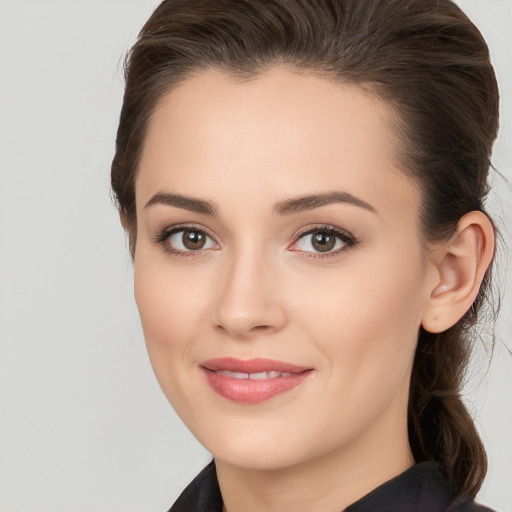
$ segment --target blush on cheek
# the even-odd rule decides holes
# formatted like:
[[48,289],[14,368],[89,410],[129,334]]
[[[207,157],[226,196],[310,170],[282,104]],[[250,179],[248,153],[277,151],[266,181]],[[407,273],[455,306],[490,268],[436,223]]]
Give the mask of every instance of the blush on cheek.
[[141,258],[135,265],[135,298],[139,312],[149,354],[154,366],[156,360],[160,358],[176,365],[184,360],[184,356],[193,344],[193,340],[198,338],[197,330],[202,325],[198,321],[199,308],[196,292],[191,293],[190,282],[187,287],[182,279],[175,279],[167,267],[161,269],[157,263],[146,261]]

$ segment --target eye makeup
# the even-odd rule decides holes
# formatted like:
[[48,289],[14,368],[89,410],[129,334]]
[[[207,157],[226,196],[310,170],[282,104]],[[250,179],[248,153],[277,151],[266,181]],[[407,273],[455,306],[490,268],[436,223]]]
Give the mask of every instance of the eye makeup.
[[[295,240],[288,250],[296,251],[308,258],[326,258],[338,256],[342,252],[357,245],[358,241],[352,234],[345,230],[331,225],[318,225],[320,226],[309,227],[296,235]],[[304,250],[301,246],[302,241],[306,241],[308,237],[312,237],[309,243],[313,250]]]
[[[357,245],[358,241],[352,234],[345,230],[332,225],[319,225],[305,227],[293,237],[293,241],[288,247],[289,251],[296,252],[307,258],[325,258],[334,257]],[[203,227],[193,224],[180,224],[167,227],[157,234],[153,239],[154,243],[160,246],[164,252],[181,257],[197,257],[204,256],[206,251],[219,250],[220,246],[213,236]]]
[[[206,250],[217,250],[221,247],[208,232],[202,227],[192,224],[180,224],[167,227],[158,233],[153,242],[161,247],[164,252],[181,257],[198,257],[203,256]],[[179,233],[184,233],[178,238]]]

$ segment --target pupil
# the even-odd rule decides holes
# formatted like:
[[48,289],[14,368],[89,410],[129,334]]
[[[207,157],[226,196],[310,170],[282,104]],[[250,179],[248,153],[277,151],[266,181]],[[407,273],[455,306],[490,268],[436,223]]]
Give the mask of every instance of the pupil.
[[202,233],[194,231],[185,231],[183,235],[183,243],[186,248],[192,250],[197,250],[202,248],[205,244],[205,237]]
[[325,252],[329,251],[333,249],[335,245],[336,239],[335,237],[329,234],[318,232],[313,237],[313,246],[317,251],[321,252]]

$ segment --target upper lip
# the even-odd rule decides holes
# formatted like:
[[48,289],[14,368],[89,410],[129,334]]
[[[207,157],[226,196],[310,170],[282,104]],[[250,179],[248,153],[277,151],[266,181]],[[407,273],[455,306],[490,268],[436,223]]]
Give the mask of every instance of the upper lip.
[[301,373],[308,370],[312,370],[312,368],[297,365],[282,361],[263,358],[256,358],[244,360],[229,357],[206,360],[200,363],[202,367],[212,371],[228,371],[244,373],[255,373],[275,371],[285,373]]

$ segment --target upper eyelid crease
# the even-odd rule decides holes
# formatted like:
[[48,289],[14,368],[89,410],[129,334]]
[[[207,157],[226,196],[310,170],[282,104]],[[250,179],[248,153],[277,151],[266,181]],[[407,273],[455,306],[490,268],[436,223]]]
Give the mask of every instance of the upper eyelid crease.
[[318,225],[315,225],[311,227],[306,227],[301,230],[297,233],[296,237],[299,238],[305,235],[310,234],[317,232],[326,232],[334,234],[341,237],[354,238],[351,233],[342,228],[327,224],[322,224]]
[[203,227],[198,226],[194,224],[176,224],[160,230],[155,238],[156,241],[164,240],[173,234],[183,231],[193,231],[200,232],[204,234],[217,243],[216,239],[208,230]]
[[[373,213],[377,213],[373,206],[359,198],[349,193],[341,191],[334,191],[330,192],[302,196],[285,200],[275,204],[273,210],[276,215],[281,216],[293,214],[311,210],[336,203],[342,203],[357,206]],[[207,200],[189,197],[183,195],[163,192],[159,192],[151,197],[144,208],[148,208],[154,205],[160,204],[177,207],[201,214],[212,216],[218,216],[218,207],[212,202]]]
[[308,236],[318,232],[328,233],[340,239],[344,244],[352,246],[360,242],[356,237],[349,232],[341,228],[339,228],[332,226],[326,225],[324,226],[320,226],[308,229],[300,233],[296,237],[294,244],[306,236]]
[[[296,241],[303,237],[318,232],[328,232],[346,241],[356,241],[356,238],[349,232],[344,229],[329,225],[319,225],[317,226],[307,227],[295,234],[294,237]],[[217,243],[216,237],[209,233],[209,231],[203,227],[200,227],[194,224],[178,224],[162,229],[155,238],[156,242],[162,240],[177,232],[190,230],[202,232]]]
[[[341,228],[330,225],[319,225],[305,230],[295,235],[294,245],[301,239],[316,232],[328,232],[342,241],[343,246],[335,251],[319,252],[301,250],[302,255],[308,258],[321,259],[334,258],[349,249],[357,245],[360,242],[350,233]],[[161,246],[164,252],[182,257],[190,257],[199,258],[205,255],[205,249],[202,248],[197,250],[184,251],[165,244],[165,241],[172,235],[188,229],[202,232],[216,244],[219,245],[214,236],[210,235],[207,230],[187,223],[170,226],[162,231],[152,241]]]

